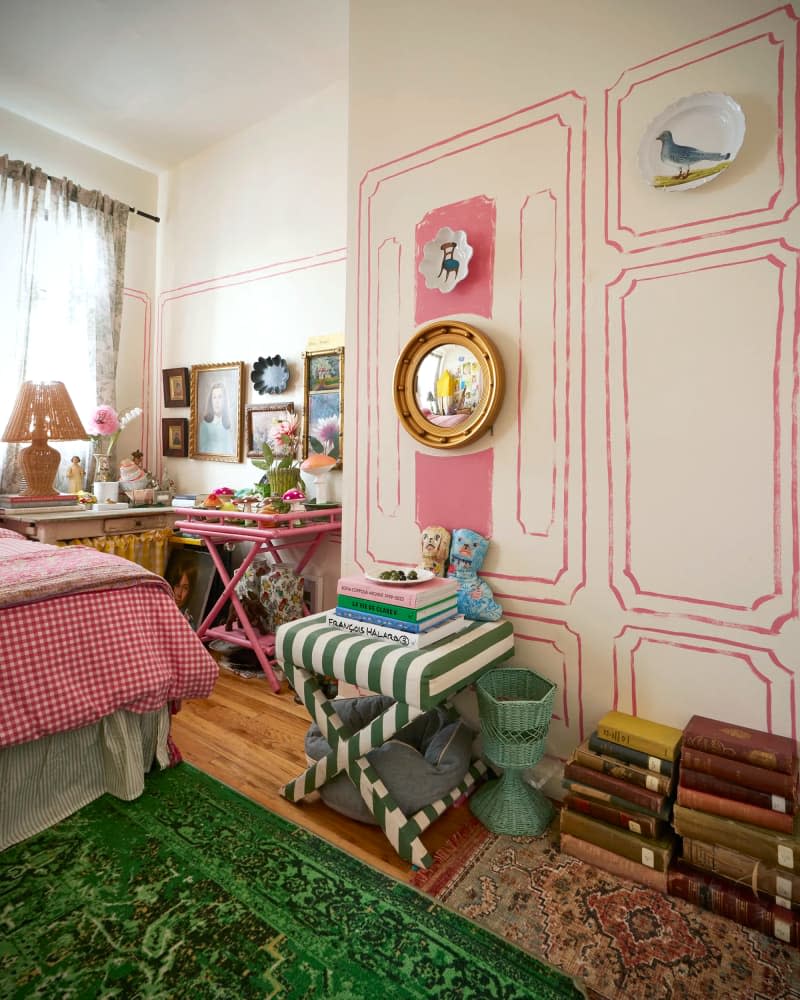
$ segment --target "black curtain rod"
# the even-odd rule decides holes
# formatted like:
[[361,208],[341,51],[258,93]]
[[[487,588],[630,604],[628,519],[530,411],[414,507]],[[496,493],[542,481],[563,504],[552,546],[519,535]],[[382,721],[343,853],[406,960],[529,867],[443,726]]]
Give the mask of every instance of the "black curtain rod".
[[[128,206],[130,212],[158,223],[160,222],[160,218],[144,211],[135,208],[131,206]],[[64,179],[62,178],[55,178],[49,175],[47,178],[51,182]]]

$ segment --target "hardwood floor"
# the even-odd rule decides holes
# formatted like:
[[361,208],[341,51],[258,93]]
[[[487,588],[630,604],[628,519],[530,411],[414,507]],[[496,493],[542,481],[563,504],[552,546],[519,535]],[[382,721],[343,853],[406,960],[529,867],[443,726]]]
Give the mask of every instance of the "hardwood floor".
[[[279,787],[305,770],[304,736],[311,721],[305,707],[295,702],[293,692],[284,681],[281,692],[274,695],[265,679],[241,677],[222,669],[210,699],[185,701],[173,722],[173,738],[186,761],[276,813],[296,823],[376,868],[406,882],[414,869],[397,855],[379,827],[352,821],[327,807],[316,795],[299,803],[289,803],[278,794]],[[430,854],[435,853],[455,830],[470,820],[469,806],[461,805],[450,809],[421,836]]]

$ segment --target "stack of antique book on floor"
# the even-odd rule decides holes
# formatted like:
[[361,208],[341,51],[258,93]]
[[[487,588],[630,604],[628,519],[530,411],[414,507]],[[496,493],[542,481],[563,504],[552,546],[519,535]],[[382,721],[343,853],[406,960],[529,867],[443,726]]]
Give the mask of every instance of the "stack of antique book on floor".
[[668,892],[793,945],[800,945],[800,825],[798,821],[798,753],[793,739],[694,715],[684,731],[680,778],[674,815],[674,828],[683,839],[681,859],[675,861],[668,876]]
[[459,583],[455,580],[436,577],[423,582],[405,581],[376,581],[361,574],[339,578],[338,585],[337,604],[334,611],[326,613],[326,623],[347,632],[416,649],[420,649],[457,633],[470,624],[458,613],[456,596]]
[[682,730],[612,710],[602,717],[588,741],[576,749],[565,767],[564,784],[567,790],[560,816],[561,850],[620,877],[628,878],[667,893],[667,870],[675,849],[675,837],[670,824],[675,795],[676,777]]

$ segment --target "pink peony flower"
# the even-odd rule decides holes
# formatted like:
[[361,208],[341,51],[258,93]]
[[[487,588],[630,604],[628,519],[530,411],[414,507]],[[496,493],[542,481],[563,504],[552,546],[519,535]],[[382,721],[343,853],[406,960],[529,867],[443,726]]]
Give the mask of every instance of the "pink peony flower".
[[313,431],[314,436],[322,443],[325,454],[329,454],[335,445],[340,432],[340,423],[338,417],[333,416],[321,419],[314,424]]
[[117,412],[110,406],[103,404],[98,407],[87,423],[88,430],[91,434],[103,436],[111,435],[117,432],[120,426]]

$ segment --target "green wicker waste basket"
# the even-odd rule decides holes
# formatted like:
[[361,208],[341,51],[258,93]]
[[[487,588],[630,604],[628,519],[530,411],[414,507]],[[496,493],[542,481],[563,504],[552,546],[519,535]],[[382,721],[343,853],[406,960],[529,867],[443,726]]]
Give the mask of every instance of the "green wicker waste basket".
[[525,781],[523,773],[542,757],[551,719],[556,685],[527,668],[502,668],[491,669],[476,682],[484,754],[494,764],[503,769],[502,777],[487,782],[470,800],[471,812],[494,833],[531,836],[538,836],[548,827],[554,813],[553,806],[543,794]]

